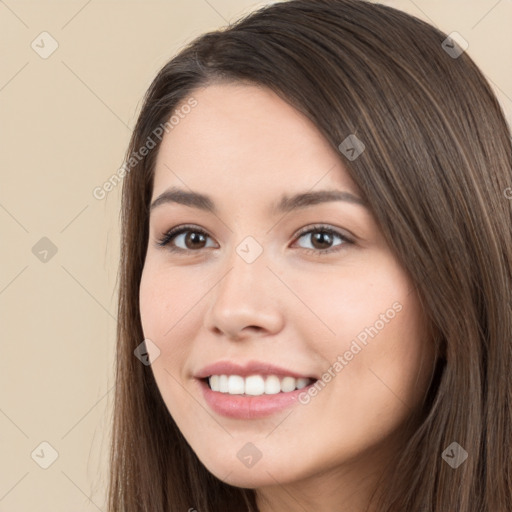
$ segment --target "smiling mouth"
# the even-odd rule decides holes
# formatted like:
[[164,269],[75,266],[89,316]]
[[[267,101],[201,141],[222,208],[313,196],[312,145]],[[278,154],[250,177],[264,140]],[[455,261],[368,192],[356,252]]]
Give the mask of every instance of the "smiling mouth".
[[201,379],[212,391],[230,395],[251,396],[273,395],[291,392],[302,389],[316,382],[316,379],[310,378],[296,378],[289,376],[267,375],[259,375],[257,374],[244,377],[237,375],[214,375]]

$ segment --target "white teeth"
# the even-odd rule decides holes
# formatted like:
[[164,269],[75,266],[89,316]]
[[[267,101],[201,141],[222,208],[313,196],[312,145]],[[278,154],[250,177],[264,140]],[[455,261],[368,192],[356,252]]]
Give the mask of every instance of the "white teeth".
[[220,391],[219,381],[220,377],[217,375],[213,375],[215,376],[210,377],[209,382],[210,382],[210,386],[213,391]]
[[294,390],[295,388],[296,383],[296,379],[292,377],[284,377],[281,382],[281,390],[284,392],[289,392]]
[[279,378],[277,376],[271,375],[266,378],[265,382],[265,386],[264,390],[265,394],[276,394],[280,392],[281,391],[281,387]]
[[245,382],[243,378],[239,376],[235,375],[230,375],[228,378],[228,393],[231,394],[244,394],[245,392]]
[[227,375],[223,375],[219,376],[219,391],[225,393],[229,392],[228,391],[228,379]]
[[281,379],[274,375],[266,376],[256,375],[252,375],[245,378],[237,375],[213,375],[208,378],[210,386],[213,391],[235,395],[244,395],[259,396],[265,394],[276,394],[280,392],[290,392],[296,389],[301,389],[314,382],[312,379],[304,378],[295,378],[288,376]]
[[301,389],[305,387],[309,384],[309,379],[305,378],[298,378],[297,381],[296,385],[297,389]]
[[265,390],[265,382],[262,376],[256,375],[246,377],[245,382],[245,393],[249,395],[253,395],[255,396],[263,394]]

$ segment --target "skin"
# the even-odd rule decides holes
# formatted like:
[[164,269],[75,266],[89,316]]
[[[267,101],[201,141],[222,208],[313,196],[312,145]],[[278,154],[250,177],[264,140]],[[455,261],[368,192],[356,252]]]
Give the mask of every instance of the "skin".
[[[344,167],[344,156],[331,147],[313,123],[270,90],[247,84],[223,83],[198,89],[192,94],[199,104],[164,136],[156,161],[152,201],[169,187],[176,186],[210,195],[219,211],[217,215],[177,203],[164,203],[151,211],[149,240],[140,288],[140,311],[144,335],[160,348],[160,356],[150,365],[166,406],[193,450],[210,472],[231,485],[256,489],[261,512],[306,510],[329,511],[364,511],[371,489],[404,438],[400,431],[406,419],[420,406],[429,385],[435,357],[422,308],[411,280],[390,250],[369,208],[346,201],[329,201],[285,214],[272,213],[271,206],[285,194],[328,189],[342,190],[361,196]],[[243,363],[249,360],[268,361],[306,375],[323,375],[361,332],[397,303],[402,307],[362,348],[307,404],[297,404],[266,418],[247,420],[227,418],[212,411],[206,403],[194,375],[207,364],[226,359]],[[175,253],[156,244],[168,230],[187,223],[207,231],[207,238],[186,241],[185,235],[178,235],[173,244],[185,252]],[[299,230],[319,223],[326,225],[351,238],[351,244],[335,236],[323,244],[315,244],[314,233],[299,235]],[[264,251],[249,265],[235,250],[246,236],[252,236]],[[238,451],[250,441],[263,455],[250,469],[237,458]],[[339,250],[322,255],[322,248]]]

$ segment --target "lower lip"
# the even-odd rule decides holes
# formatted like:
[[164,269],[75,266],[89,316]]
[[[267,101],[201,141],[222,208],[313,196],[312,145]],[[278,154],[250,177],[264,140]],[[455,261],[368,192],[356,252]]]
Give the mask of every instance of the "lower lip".
[[213,411],[223,416],[239,419],[255,419],[265,417],[282,410],[298,402],[298,396],[302,393],[307,391],[314,383],[299,390],[299,389],[289,392],[281,392],[276,394],[255,396],[239,395],[234,395],[213,391],[209,387],[208,383],[202,380],[198,380],[205,399],[207,403]]

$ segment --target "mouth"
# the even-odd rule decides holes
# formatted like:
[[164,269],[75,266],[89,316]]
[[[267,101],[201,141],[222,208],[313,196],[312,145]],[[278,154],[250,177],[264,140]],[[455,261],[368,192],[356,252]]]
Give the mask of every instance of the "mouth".
[[291,376],[269,375],[262,375],[256,374],[245,377],[238,375],[231,375],[222,374],[218,375],[213,375],[200,379],[212,391],[230,395],[236,395],[250,397],[268,395],[274,395],[293,392],[307,387],[315,383],[318,379],[304,377],[296,378]]
[[214,412],[222,416],[238,420],[258,420],[279,413],[286,409],[297,405],[301,400],[301,394],[308,392],[311,387],[315,385],[318,379],[308,378],[296,378],[289,376],[280,377],[276,375],[250,375],[244,378],[237,375],[228,375],[222,374],[196,379],[206,404]]

